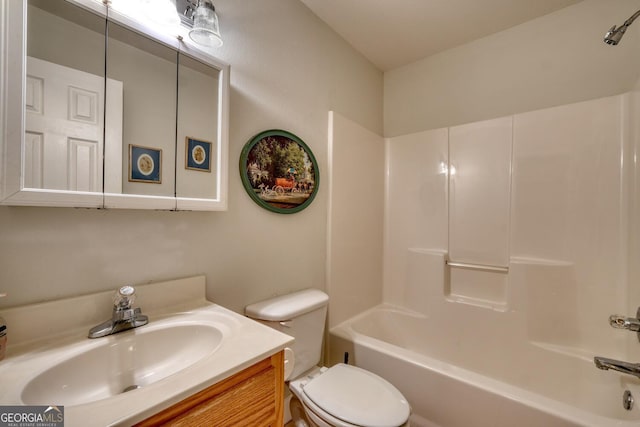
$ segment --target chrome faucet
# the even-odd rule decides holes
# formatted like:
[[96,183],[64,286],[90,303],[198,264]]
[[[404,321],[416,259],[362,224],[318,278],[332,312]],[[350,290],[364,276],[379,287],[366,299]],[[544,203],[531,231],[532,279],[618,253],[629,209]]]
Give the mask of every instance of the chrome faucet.
[[127,285],[120,288],[116,293],[114,297],[114,304],[112,314],[112,318],[90,329],[88,336],[90,338],[97,338],[102,337],[142,326],[148,324],[148,317],[141,314],[141,309],[132,307],[135,300],[135,290],[131,285]]
[[611,369],[616,371],[635,376],[640,378],[640,363],[630,363],[612,359],[601,357],[594,357],[594,363],[598,369],[607,370]]
[[[594,357],[594,361],[595,365],[598,369],[607,370],[611,369],[616,371],[635,376],[640,378],[640,363],[631,363],[607,358],[601,357]],[[618,315],[611,315],[609,318],[609,323],[611,327],[618,329],[624,329],[638,333],[637,334],[639,342],[640,340],[640,306],[636,313],[636,318],[631,318]]]

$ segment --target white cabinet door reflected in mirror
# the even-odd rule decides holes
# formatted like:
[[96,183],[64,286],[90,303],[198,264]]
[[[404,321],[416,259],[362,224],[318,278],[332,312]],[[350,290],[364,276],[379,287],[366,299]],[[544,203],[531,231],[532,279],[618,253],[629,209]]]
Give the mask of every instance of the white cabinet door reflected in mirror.
[[26,120],[24,158],[24,186],[28,188],[50,189],[91,192],[102,192],[103,118],[104,78],[88,73],[28,56],[27,61],[26,96]]
[[227,178],[229,66],[189,44],[186,26],[164,33],[140,23],[93,0],[40,0],[16,1],[2,0],[0,11],[0,42],[3,66],[0,70],[0,203],[11,205],[94,207],[143,209],[226,210]]

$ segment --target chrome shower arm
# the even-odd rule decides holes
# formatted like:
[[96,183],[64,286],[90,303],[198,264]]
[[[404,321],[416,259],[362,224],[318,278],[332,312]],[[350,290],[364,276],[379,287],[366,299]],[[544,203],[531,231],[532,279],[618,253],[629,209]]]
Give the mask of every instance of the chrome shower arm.
[[640,10],[639,10],[636,12],[629,18],[623,23],[622,27],[626,27],[625,28],[631,25],[640,14]]

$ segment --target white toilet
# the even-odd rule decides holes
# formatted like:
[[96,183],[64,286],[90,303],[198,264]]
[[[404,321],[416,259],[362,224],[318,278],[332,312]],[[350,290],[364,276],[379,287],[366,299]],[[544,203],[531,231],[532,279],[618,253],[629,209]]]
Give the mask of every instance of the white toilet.
[[296,427],[316,426],[323,427],[404,427],[409,425],[410,406],[405,398],[392,384],[373,373],[351,365],[338,364],[330,368],[317,366],[321,359],[322,345],[328,301],[328,297],[323,291],[308,289],[246,306],[245,315],[295,338],[292,348],[285,351],[285,381],[289,381],[289,387],[296,398],[292,398],[290,405],[292,418]]

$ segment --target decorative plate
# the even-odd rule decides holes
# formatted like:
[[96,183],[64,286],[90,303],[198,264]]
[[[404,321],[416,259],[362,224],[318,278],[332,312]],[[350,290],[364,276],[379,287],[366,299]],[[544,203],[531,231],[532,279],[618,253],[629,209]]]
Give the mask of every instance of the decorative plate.
[[240,172],[243,184],[250,197],[258,204],[264,208],[274,212],[287,214],[298,212],[306,208],[314,199],[319,187],[319,172],[316,160],[308,146],[298,136],[283,130],[267,130],[256,135],[245,144],[240,157]]

